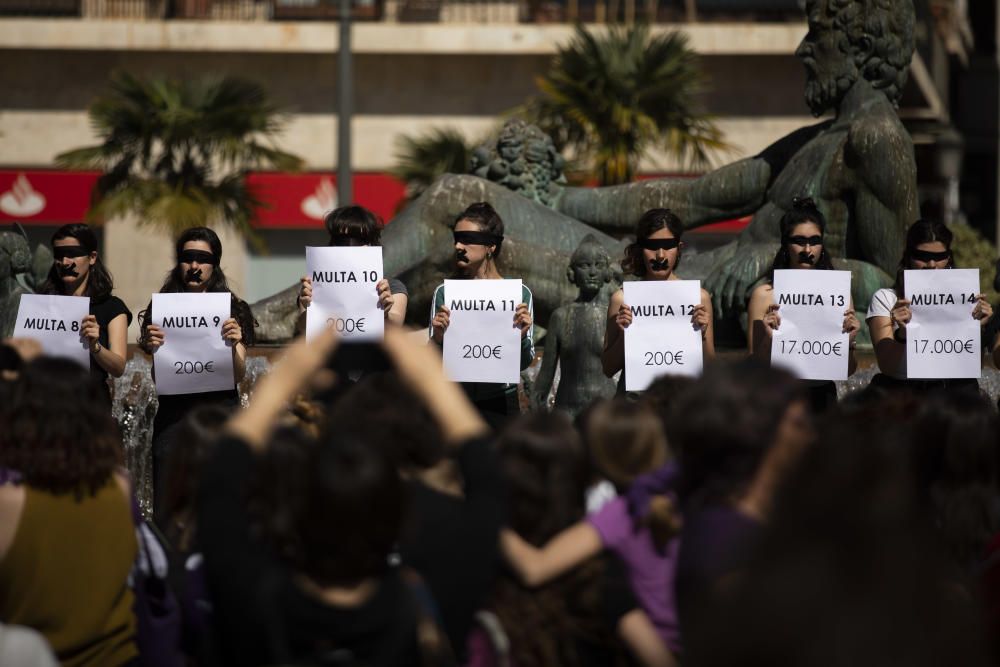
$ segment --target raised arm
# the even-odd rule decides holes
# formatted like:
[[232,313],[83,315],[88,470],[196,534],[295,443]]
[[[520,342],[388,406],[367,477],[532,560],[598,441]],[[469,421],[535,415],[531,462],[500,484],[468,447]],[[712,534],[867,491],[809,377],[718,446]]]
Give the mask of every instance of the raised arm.
[[777,316],[776,312],[772,317],[768,318],[770,308],[773,304],[773,288],[768,283],[755,288],[751,295],[747,308],[747,346],[749,354],[760,361],[769,363],[771,351],[771,336],[772,328],[765,323],[765,318],[773,322]]
[[609,378],[624,368],[624,328],[631,323],[631,310],[624,303],[623,290],[618,290],[611,297],[609,301],[605,337],[602,352],[602,366],[604,374]]
[[580,521],[552,538],[543,548],[537,548],[527,542],[509,528],[501,532],[501,548],[507,562],[524,584],[530,587],[540,586],[563,574],[601,551],[603,547],[600,534],[588,521]]

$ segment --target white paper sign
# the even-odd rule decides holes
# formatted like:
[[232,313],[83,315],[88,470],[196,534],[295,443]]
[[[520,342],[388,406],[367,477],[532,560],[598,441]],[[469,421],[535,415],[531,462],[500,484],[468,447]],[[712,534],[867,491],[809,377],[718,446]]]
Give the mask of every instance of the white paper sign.
[[631,307],[634,321],[624,331],[626,391],[643,391],[659,376],[667,374],[694,376],[700,375],[703,367],[703,347],[702,332],[691,323],[692,309],[701,303],[700,281],[690,280],[662,281],[635,281],[623,283],[624,303]]
[[90,297],[78,297],[54,295],[21,294],[13,336],[37,340],[47,356],[70,358],[86,368],[90,368],[90,355],[88,343],[81,338],[81,322],[89,313]]
[[846,380],[848,375],[850,336],[843,332],[844,312],[850,308],[851,272],[830,270],[792,270],[775,270],[773,286],[774,301],[779,306],[780,326],[773,334],[771,345],[771,365],[787,369],[800,378],[812,380]]
[[979,269],[955,269],[951,270],[905,270],[904,275],[904,290],[911,307],[912,319],[906,328],[907,352],[907,377],[925,379],[979,378],[981,374],[981,330],[979,322],[972,317],[979,291]]
[[444,334],[443,345],[443,365],[450,378],[459,382],[518,383],[520,378],[521,332],[514,325],[515,308],[522,302],[522,282],[518,279],[506,279],[488,280],[476,279],[472,280],[446,280],[444,290],[445,305],[450,309],[449,325]]
[[362,246],[358,247],[306,247],[307,275],[312,279],[312,302],[307,310],[306,335],[310,340],[328,326],[333,326],[343,339],[354,342],[367,341],[380,341],[384,334],[384,313],[379,307],[376,286],[383,276],[382,248],[378,246]]
[[231,316],[231,294],[226,293],[157,293],[152,295],[153,323],[164,330],[164,342],[154,355],[157,393],[162,395],[199,393],[233,389],[235,385],[232,349],[222,337],[222,325]]

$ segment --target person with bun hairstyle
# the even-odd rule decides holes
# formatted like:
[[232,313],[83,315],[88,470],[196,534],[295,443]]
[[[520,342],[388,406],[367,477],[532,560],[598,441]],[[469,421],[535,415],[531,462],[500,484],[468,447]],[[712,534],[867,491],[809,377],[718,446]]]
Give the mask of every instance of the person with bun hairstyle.
[[[381,236],[384,223],[375,213],[361,206],[353,205],[338,208],[327,214],[324,220],[324,224],[329,235],[328,246],[381,246]],[[386,322],[402,324],[405,319],[408,300],[408,292],[406,286],[399,280],[392,278],[384,278],[375,285]],[[300,285],[297,304],[301,316],[296,331],[304,331],[304,315],[312,300],[312,282],[310,276],[303,276],[300,280]]]
[[[168,274],[160,292],[165,293],[190,292],[194,293],[231,292],[231,316],[222,324],[222,336],[232,348],[235,383],[239,383],[244,378],[247,347],[254,344],[256,322],[248,304],[232,293],[220,264],[222,253],[222,243],[214,231],[205,227],[187,229],[178,239],[175,246],[177,263]],[[158,505],[161,501],[167,460],[175,435],[175,429],[188,413],[197,406],[215,404],[231,407],[239,407],[239,396],[235,385],[229,390],[191,394],[159,395],[159,405],[153,427],[153,470],[154,504]],[[152,356],[164,343],[165,331],[153,323],[151,302],[140,314],[140,347]]]
[[[504,222],[490,203],[480,202],[468,206],[456,219],[454,227],[455,253],[455,279],[502,279],[496,264],[504,237]],[[516,384],[468,382],[461,385],[470,399],[491,426],[498,428],[512,415],[519,413]],[[519,329],[521,337],[520,356],[520,367],[523,371],[533,362],[535,352],[533,340],[533,297],[530,289],[522,283],[522,299],[515,309],[512,325]],[[450,321],[450,310],[445,304],[444,284],[440,284],[433,294],[428,335],[434,343],[441,345]]]
[[[880,289],[873,296],[866,316],[880,373],[871,380],[872,386],[884,391],[908,391],[922,393],[941,390],[961,389],[975,392],[979,389],[977,380],[971,378],[930,380],[907,379],[906,362],[907,327],[912,317],[909,301],[904,297],[904,271],[950,269],[955,267],[952,251],[953,234],[943,223],[921,218],[912,224],[907,233],[905,247],[897,270],[894,287]],[[983,294],[978,294],[975,306],[971,309],[970,316],[985,326],[993,315],[992,307]]]
[[[624,273],[642,280],[681,280],[676,271],[680,262],[684,245],[681,239],[683,224],[679,217],[667,208],[648,209],[636,223],[636,241],[625,248],[625,256],[621,264]],[[602,360],[605,376],[611,377],[620,371],[618,394],[622,396],[625,392],[625,357],[624,330],[632,324],[633,316],[631,307],[624,303],[624,290],[619,289],[610,297]],[[701,329],[705,362],[715,356],[713,314],[710,294],[702,287],[700,304],[693,304],[691,323]]]
[[93,378],[102,386],[104,395],[111,401],[107,377],[121,377],[124,373],[127,354],[127,331],[132,319],[132,313],[118,297],[113,296],[113,278],[100,258],[96,236],[87,224],[74,223],[61,226],[54,232],[51,242],[54,260],[46,280],[39,289],[39,293],[70,296],[83,296],[91,298],[89,314],[81,323],[81,333],[88,343],[91,355],[89,369]]
[[[747,308],[748,325],[747,330],[747,344],[749,353],[760,360],[769,363],[771,358],[771,344],[773,333],[779,329],[781,322],[779,307],[775,302],[773,285],[774,271],[786,269],[811,270],[833,270],[834,266],[823,240],[826,227],[826,219],[811,198],[794,198],[792,206],[780,220],[781,245],[775,256],[767,281],[755,288],[751,294]],[[822,412],[837,402],[836,385],[831,381],[803,380],[812,410],[817,413]],[[848,375],[856,370],[855,340],[860,326],[852,301],[844,312],[842,331],[849,334]]]

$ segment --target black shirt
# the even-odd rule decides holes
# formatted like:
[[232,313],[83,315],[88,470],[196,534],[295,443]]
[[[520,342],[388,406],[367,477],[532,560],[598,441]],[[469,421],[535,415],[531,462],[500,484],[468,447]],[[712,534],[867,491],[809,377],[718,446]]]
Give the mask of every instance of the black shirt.
[[418,616],[415,597],[397,570],[391,570],[381,579],[373,596],[358,607],[335,607],[305,593],[294,581],[292,571],[252,539],[250,521],[244,500],[245,486],[254,466],[254,457],[247,445],[236,437],[224,437],[217,445],[201,474],[198,508],[199,540],[205,560],[205,571],[214,605],[214,622],[225,664],[245,666],[291,664],[354,664],[375,666],[420,665],[417,635]]
[[[122,300],[112,295],[108,295],[101,299],[91,298],[90,302],[89,313],[95,317],[99,326],[99,342],[101,346],[110,349],[108,326],[110,322],[123,313],[126,317],[126,328],[131,324],[132,314]],[[107,387],[108,372],[97,363],[92,355],[90,361],[90,369],[92,378],[100,383],[103,387]]]
[[438,605],[444,627],[456,656],[461,660],[465,652],[466,637],[472,625],[475,613],[482,607],[492,587],[499,563],[498,545],[499,533],[504,517],[504,504],[497,458],[487,438],[466,442],[455,457],[464,482],[464,498],[441,493],[418,482],[411,483],[411,525],[401,538],[400,551],[404,563],[418,571],[423,578]]

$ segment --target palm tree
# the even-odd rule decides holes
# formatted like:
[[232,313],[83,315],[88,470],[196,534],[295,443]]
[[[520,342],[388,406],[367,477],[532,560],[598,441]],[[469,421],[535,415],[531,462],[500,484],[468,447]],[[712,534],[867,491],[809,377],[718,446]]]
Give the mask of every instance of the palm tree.
[[447,173],[465,174],[469,171],[472,149],[472,145],[467,141],[462,133],[452,128],[432,128],[423,134],[416,136],[403,135],[396,139],[396,165],[391,169],[391,173],[406,184],[408,200],[415,199],[438,178]]
[[581,162],[590,164],[593,172],[604,186],[631,181],[640,159],[652,149],[661,148],[675,155],[683,162],[694,168],[708,167],[710,152],[729,149],[711,118],[700,107],[698,98],[707,83],[685,34],[673,32],[653,36],[645,24],[627,27],[609,27],[605,35],[597,36],[578,26],[571,42],[559,50],[546,74],[537,79],[539,94],[528,101],[522,110],[529,119],[551,135],[559,148],[570,148]]
[[261,243],[251,227],[256,208],[263,205],[246,186],[245,175],[249,169],[268,167],[284,171],[302,168],[302,159],[274,148],[271,142],[284,123],[284,116],[270,101],[261,85],[235,77],[211,77],[180,81],[158,78],[144,80],[120,71],[112,76],[109,93],[97,99],[88,109],[91,123],[103,143],[59,154],[56,163],[69,168],[102,170],[94,189],[88,217],[97,222],[127,214],[135,215],[141,224],[159,225],[175,233],[194,226],[229,224],[243,232],[252,242]]

